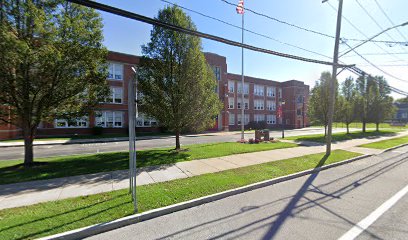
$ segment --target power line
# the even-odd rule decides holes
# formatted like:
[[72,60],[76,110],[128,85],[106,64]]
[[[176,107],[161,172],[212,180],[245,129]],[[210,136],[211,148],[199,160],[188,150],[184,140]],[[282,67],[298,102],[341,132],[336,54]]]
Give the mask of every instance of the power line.
[[[194,30],[185,28],[164,22],[145,16],[114,7],[96,2],[88,0],[67,0],[67,1],[109,13],[127,18],[146,23],[179,32],[223,43],[229,45],[243,48],[254,51],[291,59],[302,61],[326,65],[333,65],[333,63],[331,62],[324,61],[302,57],[300,56],[283,53],[246,44],[244,44],[231,40],[213,35],[208,34]],[[354,65],[348,65],[338,64],[338,67],[349,67]]]
[[[391,55],[404,55],[408,54],[408,52],[392,52],[390,53],[360,53],[363,55],[369,56],[368,55],[374,56]],[[353,54],[355,55],[351,55],[343,56],[343,58],[355,57],[359,55]],[[400,61],[405,61],[403,60],[397,60]]]
[[[294,24],[281,20],[266,14],[258,12],[249,8],[245,8],[245,10],[254,14],[274,21],[291,27],[296,28],[300,30],[315,34],[325,37],[333,39],[335,39],[335,37],[331,35],[317,31],[317,30],[310,29]],[[370,40],[370,42],[382,43],[389,44],[397,44],[408,45],[408,42],[394,41],[374,40]],[[349,41],[358,41],[360,42],[367,41],[362,39],[346,38],[342,38],[342,40]],[[229,5],[236,7],[236,4],[228,1],[226,0],[219,0]]]
[[[381,11],[391,24],[392,25],[394,26],[395,25],[394,23],[382,7],[378,2],[377,0],[374,0],[376,4]],[[401,31],[397,28],[396,30],[403,39],[407,42],[408,42],[408,39],[403,35]]]
[[[353,48],[353,52],[356,54],[369,64],[373,67],[375,68],[381,72],[395,79],[399,80],[403,82],[408,82],[408,80],[402,79],[395,76],[383,70],[370,61],[360,54],[354,49]],[[345,44],[350,48],[352,49],[352,47],[348,44],[344,42],[343,43]]]
[[[368,39],[370,38],[356,26],[346,17],[343,14],[342,18],[351,26],[362,35]],[[375,45],[383,51],[391,55],[393,55],[392,54],[379,45],[377,42],[373,42]],[[329,2],[327,2],[330,7],[336,12],[337,12],[337,9]],[[398,60],[402,60],[401,59],[395,56],[391,56],[394,58]],[[342,52],[341,55],[345,52],[349,50],[346,50]],[[343,40],[345,39],[342,39],[343,43],[345,43],[347,42]],[[347,45],[350,47],[348,44]]]
[[[285,42],[279,40],[264,34],[259,33],[245,28],[243,30],[249,33],[269,39],[279,43],[285,45],[295,48],[324,57],[330,59],[332,59],[332,57],[322,54],[318,52],[306,49],[307,48],[300,47],[296,45]],[[242,27],[231,23],[212,16],[191,9],[169,1],[165,0],[159,0],[161,1],[168,4],[175,6],[177,6],[182,9],[192,12],[199,15],[219,22],[224,24],[241,30],[243,28]]]

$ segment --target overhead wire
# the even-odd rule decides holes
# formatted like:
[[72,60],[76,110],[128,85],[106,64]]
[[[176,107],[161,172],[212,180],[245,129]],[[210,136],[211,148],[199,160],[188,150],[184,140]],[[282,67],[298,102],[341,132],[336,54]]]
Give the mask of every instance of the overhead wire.
[[[104,4],[93,1],[87,0],[67,0],[67,1],[91,8],[127,18],[142,22],[161,27],[169,29],[175,31],[219,42],[229,45],[239,47],[258,52],[264,53],[281,57],[300,61],[313,63],[327,65],[333,65],[333,63],[325,61],[308,58],[290,54],[275,51],[267,49],[254,46],[253,45],[245,44],[228,39],[194,30],[163,22],[159,20],[142,15]],[[338,67],[349,67],[353,65],[349,65],[337,64]]]
[[267,35],[256,32],[231,23],[220,19],[200,12],[180,5],[166,0],[159,0],[163,2],[171,5],[180,7],[180,8],[185,10],[199,15],[213,20],[224,24],[241,30],[242,29],[246,32],[277,42],[281,44],[289,46],[307,52],[311,53],[330,59],[332,59],[332,57],[323,54],[315,51],[311,50],[292,44],[276,39]]
[[[376,4],[385,17],[386,17],[393,27],[394,26],[396,25],[388,15],[383,8],[379,3],[377,0],[374,0]],[[401,31],[397,28],[396,30],[403,39],[407,42],[408,42],[408,39],[404,36],[406,35],[403,35]]]
[[[245,8],[245,11],[250,12],[254,14],[274,21],[291,27],[296,28],[300,30],[315,34],[325,37],[333,39],[335,39],[335,36],[315,30],[307,28],[276,18],[266,14],[262,13],[259,12],[249,8]],[[395,41],[374,40],[370,40],[370,42],[384,43],[387,44],[408,44],[407,42]],[[361,42],[366,41],[365,39],[345,38],[343,38],[343,40],[350,41],[357,41]],[[229,5],[236,7],[236,4],[231,2],[227,0],[219,0]]]

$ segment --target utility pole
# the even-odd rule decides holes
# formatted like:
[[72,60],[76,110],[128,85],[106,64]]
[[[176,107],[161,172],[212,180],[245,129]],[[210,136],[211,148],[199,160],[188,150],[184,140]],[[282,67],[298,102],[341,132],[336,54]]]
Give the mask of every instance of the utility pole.
[[[334,52],[333,62],[332,79],[330,83],[329,101],[328,118],[328,130],[326,138],[326,156],[329,156],[331,153],[332,130],[333,118],[334,113],[335,97],[335,92],[337,72],[338,62],[339,48],[339,44],[341,28],[342,12],[343,0],[339,0],[339,5],[338,10],[337,21],[336,34]],[[323,0],[322,3],[324,3],[329,0]]]

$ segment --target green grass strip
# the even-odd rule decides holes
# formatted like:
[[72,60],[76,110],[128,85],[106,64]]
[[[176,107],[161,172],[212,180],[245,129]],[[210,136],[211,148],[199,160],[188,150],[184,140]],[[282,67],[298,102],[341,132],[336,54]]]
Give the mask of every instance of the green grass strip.
[[360,145],[359,147],[371,148],[378,149],[386,149],[390,148],[403,144],[408,143],[408,136],[404,136],[406,137],[395,138],[372,143]]
[[[37,204],[30,206],[0,210],[0,239],[30,239],[71,230],[124,217],[132,214],[133,205],[127,189],[100,194]],[[323,163],[324,154],[315,154],[235,169],[183,179],[149,185],[139,186],[137,192],[139,211],[141,212],[170,205],[213,194],[258,182],[314,168],[321,165],[326,165],[358,156],[361,154],[336,149]]]
[[[47,162],[47,164],[28,169],[21,166],[23,160],[0,161],[0,184],[4,184],[29,181],[49,179],[95,173],[128,169],[128,152],[117,152],[115,153],[104,153],[88,155],[79,155],[36,159],[37,162]],[[183,146],[189,151],[176,152],[168,148],[137,151],[137,159],[138,167],[143,167],[156,165],[169,164],[197,159],[202,159],[225,156],[236,154],[263,151],[286,148],[296,147],[298,145],[291,143],[280,142],[272,143],[246,144],[231,142],[225,143],[199,144]]]
[[[332,140],[335,141],[340,141],[356,139],[367,138],[373,138],[381,136],[395,136],[397,132],[401,131],[399,130],[383,130],[379,131],[368,131],[364,133],[362,132],[350,132],[349,134],[345,133],[334,133],[332,136]],[[290,137],[284,138],[288,140],[293,140],[298,142],[307,141],[323,143],[326,141],[324,135],[322,134],[316,134],[312,135],[307,135]]]

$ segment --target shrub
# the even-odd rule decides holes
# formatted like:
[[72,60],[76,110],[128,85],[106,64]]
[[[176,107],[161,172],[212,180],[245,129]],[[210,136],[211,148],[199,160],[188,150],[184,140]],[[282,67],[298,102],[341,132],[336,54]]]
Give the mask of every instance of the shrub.
[[261,141],[259,139],[255,139],[254,143],[257,144]]
[[99,126],[96,126],[92,128],[92,131],[93,135],[102,135],[103,131],[103,128]]
[[250,138],[249,141],[250,144],[253,144],[254,143],[254,139],[252,138]]

